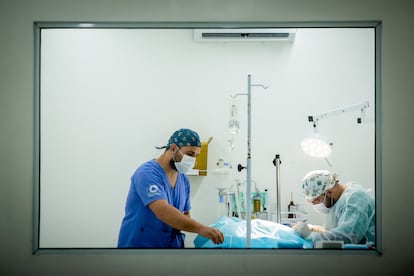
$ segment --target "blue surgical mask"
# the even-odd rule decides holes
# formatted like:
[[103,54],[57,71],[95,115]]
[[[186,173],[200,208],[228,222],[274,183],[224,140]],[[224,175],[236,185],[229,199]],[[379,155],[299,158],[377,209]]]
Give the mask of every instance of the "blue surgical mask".
[[176,168],[178,172],[183,173],[187,173],[191,171],[194,167],[196,159],[197,158],[184,154],[183,155],[182,160],[179,162],[175,161],[174,163]]

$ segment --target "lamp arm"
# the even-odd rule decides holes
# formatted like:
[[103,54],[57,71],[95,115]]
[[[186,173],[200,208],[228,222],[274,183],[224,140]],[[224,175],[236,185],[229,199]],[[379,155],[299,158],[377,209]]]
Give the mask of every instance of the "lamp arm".
[[349,112],[359,110],[363,113],[365,109],[369,107],[369,103],[368,101],[364,101],[364,102],[357,104],[334,110],[318,114],[308,116],[308,121],[314,123],[314,126],[318,121],[322,119],[326,119],[326,118],[343,114]]

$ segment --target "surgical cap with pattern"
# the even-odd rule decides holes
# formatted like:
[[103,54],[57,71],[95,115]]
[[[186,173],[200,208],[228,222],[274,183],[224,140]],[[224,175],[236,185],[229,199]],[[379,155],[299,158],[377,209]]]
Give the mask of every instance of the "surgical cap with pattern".
[[304,194],[306,199],[310,200],[315,198],[325,193],[329,189],[333,187],[336,181],[336,175],[331,173],[326,170],[316,170],[310,172],[306,174],[302,181],[302,190]]
[[169,148],[171,144],[175,144],[179,147],[182,148],[180,147],[190,146],[201,147],[201,144],[199,136],[196,132],[190,129],[187,129],[183,128],[174,132],[170,138],[166,147],[167,149]]

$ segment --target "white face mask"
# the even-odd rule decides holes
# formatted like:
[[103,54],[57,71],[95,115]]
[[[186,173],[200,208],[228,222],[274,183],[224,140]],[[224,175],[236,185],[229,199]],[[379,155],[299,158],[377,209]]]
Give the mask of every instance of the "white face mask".
[[191,171],[194,167],[196,159],[197,158],[184,154],[183,155],[182,159],[180,162],[176,162],[175,160],[175,167],[176,167],[178,172],[183,173],[187,173]]
[[313,207],[315,211],[323,214],[327,214],[329,212],[329,208],[325,206],[325,205],[323,202],[318,204],[313,205]]

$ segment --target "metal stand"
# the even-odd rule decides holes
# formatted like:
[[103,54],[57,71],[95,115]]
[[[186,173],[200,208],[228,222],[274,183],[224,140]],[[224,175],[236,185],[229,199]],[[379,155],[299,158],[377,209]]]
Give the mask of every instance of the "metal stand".
[[281,165],[280,155],[278,154],[276,154],[273,163],[275,165],[276,169],[276,195],[277,205],[276,209],[277,223],[281,223],[281,211],[280,192],[280,163]]
[[[247,108],[248,122],[248,126],[247,149],[247,155],[246,166],[247,167],[243,167],[239,164],[238,168],[240,172],[244,168],[246,168],[247,172],[246,181],[246,223],[246,247],[250,249],[251,241],[251,206],[250,202],[251,194],[251,87],[255,86],[259,86],[263,88],[263,89],[267,89],[268,87],[261,84],[251,84],[251,75],[248,75],[248,82],[247,86],[248,94],[247,92],[248,100]],[[245,94],[236,94],[239,95],[247,95]]]

